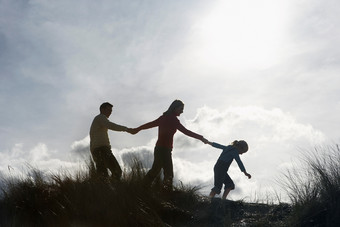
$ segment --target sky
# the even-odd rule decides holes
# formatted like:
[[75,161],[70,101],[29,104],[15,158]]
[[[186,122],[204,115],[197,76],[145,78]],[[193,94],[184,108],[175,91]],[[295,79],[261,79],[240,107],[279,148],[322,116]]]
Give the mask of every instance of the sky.
[[[237,187],[230,195],[232,199],[252,199],[268,196],[268,192],[283,193],[277,183],[285,172],[295,163],[302,151],[329,144],[339,143],[340,76],[340,3],[335,0],[224,0],[146,1],[100,0],[96,1],[0,0],[0,175],[26,175],[32,167],[47,172],[73,172],[84,166],[84,161],[90,156],[88,133],[92,120],[99,112],[99,104],[108,101],[114,105],[112,114],[109,119],[113,122],[130,127],[135,127],[158,118],[176,98],[185,102],[184,113],[178,118],[184,126],[211,141],[226,145],[237,139],[247,140],[250,150],[240,157],[253,179],[248,180],[233,162],[229,172]],[[177,132],[175,136],[173,155],[175,179],[186,184],[202,186],[201,192],[207,194],[213,185],[213,167],[222,151]],[[152,163],[152,155],[158,129],[154,128],[132,135],[122,132],[109,132],[113,152],[123,169],[127,167],[132,155],[136,155],[149,167]]]

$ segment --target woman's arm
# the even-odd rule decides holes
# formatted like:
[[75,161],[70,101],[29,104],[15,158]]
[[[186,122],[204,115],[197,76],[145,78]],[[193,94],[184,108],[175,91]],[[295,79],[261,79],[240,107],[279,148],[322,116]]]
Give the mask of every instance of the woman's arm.
[[193,132],[187,129],[179,122],[178,121],[177,129],[183,133],[184,134],[191,137],[201,140],[201,141],[206,143],[207,141],[203,136]]
[[133,133],[131,134],[135,134],[142,130],[143,130],[159,126],[159,119],[161,118],[159,118],[155,120],[142,125],[134,129],[132,129]]

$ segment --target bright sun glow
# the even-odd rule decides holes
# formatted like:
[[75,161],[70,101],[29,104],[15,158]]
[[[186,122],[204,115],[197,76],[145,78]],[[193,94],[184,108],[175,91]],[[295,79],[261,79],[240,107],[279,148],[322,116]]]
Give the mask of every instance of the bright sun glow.
[[285,9],[285,1],[259,0],[220,0],[217,5],[212,8],[208,15],[202,18],[195,26],[194,45],[190,55],[194,54],[193,58],[197,61],[212,67],[225,68],[232,70],[251,68],[264,68],[269,67],[277,62],[280,56],[280,51],[283,47],[285,26],[288,15]]

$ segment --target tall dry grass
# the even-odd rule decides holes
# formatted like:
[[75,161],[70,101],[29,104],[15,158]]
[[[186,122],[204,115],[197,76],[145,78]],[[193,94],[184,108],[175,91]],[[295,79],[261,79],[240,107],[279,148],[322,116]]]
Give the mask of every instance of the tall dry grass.
[[293,210],[289,225],[296,226],[340,226],[340,150],[338,145],[323,147],[319,147],[307,152],[303,153],[299,166],[287,171],[284,175],[284,179],[281,183],[284,188],[287,192],[293,205]]
[[105,179],[101,178],[96,175],[93,162],[89,161],[87,171],[81,171],[73,177],[71,174],[57,174],[46,176],[38,170],[32,169],[29,177],[20,179],[14,178],[5,180],[5,184],[2,188],[3,196],[0,202],[0,226],[121,226],[166,226],[166,223],[175,223],[187,214],[176,207],[191,206],[197,201],[196,194],[198,188],[181,185],[172,192],[164,193],[159,179],[151,188],[146,189],[142,187],[142,180],[145,175],[145,170],[140,162],[136,158],[129,170],[125,170],[121,182],[115,182],[109,179]]

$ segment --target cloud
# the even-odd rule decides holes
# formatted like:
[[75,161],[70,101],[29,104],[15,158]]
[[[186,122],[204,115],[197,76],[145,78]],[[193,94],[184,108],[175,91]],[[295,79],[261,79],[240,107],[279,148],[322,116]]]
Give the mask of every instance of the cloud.
[[23,177],[29,174],[30,169],[33,168],[38,170],[44,173],[58,173],[61,171],[66,171],[69,173],[73,173],[80,168],[83,163],[73,159],[69,155],[64,156],[57,151],[51,150],[43,143],[40,143],[35,146],[29,149],[25,148],[24,144],[17,144],[11,149],[5,152],[0,152],[0,173],[4,176],[12,176]]
[[[1,1],[0,24],[0,64],[1,68],[0,87],[0,105],[10,107],[1,109],[0,115],[7,129],[12,130],[10,135],[1,131],[1,137],[6,136],[1,148],[7,149],[17,143],[29,144],[33,146],[39,141],[31,135],[39,135],[41,141],[63,150],[73,141],[85,135],[80,132],[88,131],[88,126],[79,122],[89,118],[87,114],[96,109],[101,102],[110,101],[126,110],[125,114],[117,115],[118,121],[126,115],[131,120],[136,110],[132,105],[152,98],[152,104],[159,103],[164,96],[158,92],[156,82],[161,73],[164,63],[183,43],[181,38],[185,33],[190,21],[185,9],[189,7],[193,13],[196,6],[184,5],[179,2],[153,2],[153,4],[141,2],[128,3],[123,1],[103,1],[99,4],[94,4],[90,1],[85,1],[82,5],[62,0],[57,2],[31,1]],[[151,107],[151,102],[142,104],[144,108]],[[28,129],[32,132],[30,137],[23,131]],[[73,127],[67,127],[69,121],[74,123]]]
[[83,139],[78,141],[75,141],[71,146],[71,152],[77,155],[83,156],[88,155],[89,155],[89,151],[90,151],[89,147],[90,143],[90,138],[91,137],[87,136]]
[[[111,121],[133,127],[157,118],[175,98],[179,98],[186,103],[185,112],[180,120],[190,129],[222,144],[228,144],[235,139],[246,139],[250,145],[250,151],[243,157],[249,170],[253,170],[255,178],[250,181],[239,178],[237,168],[234,176],[243,191],[239,195],[248,193],[243,190],[253,182],[263,186],[279,166],[289,165],[291,157],[295,157],[296,147],[321,143],[327,138],[338,139],[338,114],[340,110],[339,93],[339,49],[337,44],[340,36],[337,1],[280,1],[275,4],[267,0],[257,2],[221,1],[189,1],[183,5],[181,1],[151,2],[101,1],[97,4],[86,0],[81,5],[68,1],[5,1],[0,1],[0,99],[1,139],[0,150],[2,171],[8,171],[7,165],[17,169],[27,161],[43,167],[57,168],[63,164],[72,166],[87,153],[88,133],[91,121],[98,111],[98,106],[105,101],[111,101],[115,107]],[[212,167],[220,152],[178,132],[175,137],[174,159],[178,178],[198,182],[195,172],[212,174]],[[156,129],[133,136],[122,133],[109,133],[114,153],[122,165],[129,162],[128,153],[135,153],[146,159],[152,157],[154,142],[144,143],[155,139]],[[187,171],[186,165],[195,171]]]
[[205,107],[198,109],[197,114],[193,120],[187,120],[186,123],[187,127],[199,132],[208,138],[216,139],[222,141],[231,142],[235,139],[252,139],[254,144],[258,143],[277,142],[290,142],[290,143],[304,139],[304,142],[315,143],[319,143],[325,141],[325,136],[320,132],[316,130],[310,125],[301,124],[290,114],[276,108],[269,110],[255,106],[242,106],[240,107],[230,107],[220,111],[216,109]]
[[[321,132],[308,125],[297,122],[293,116],[277,108],[269,110],[259,107],[254,106],[232,107],[221,110],[213,109],[206,106],[198,109],[197,114],[192,120],[185,120],[183,123],[188,129],[201,134],[210,140],[223,144],[228,145],[234,140],[243,139],[248,142],[250,149],[247,153],[241,156],[246,168],[253,176],[253,180],[246,179],[240,171],[234,162],[230,169],[232,177],[236,179],[235,183],[239,183],[241,187],[239,191],[235,191],[234,195],[239,198],[247,196],[253,193],[261,194],[264,190],[271,191],[274,189],[281,191],[275,184],[275,178],[279,177],[281,172],[283,171],[282,166],[287,165],[293,160],[298,158],[299,148],[304,147],[311,147],[327,142],[326,136]],[[213,181],[213,173],[212,169],[221,151],[200,143],[194,143],[192,138],[187,137],[178,132],[175,141],[175,147],[173,153],[174,159],[179,163],[175,165],[180,176],[189,181],[192,180],[197,182],[197,176],[208,176],[201,172],[210,173],[210,186]],[[202,182],[207,182],[208,177],[202,177]],[[188,173],[193,170],[195,173]],[[182,141],[191,141],[186,143]],[[256,181],[256,187],[253,185]]]
[[[198,109],[195,118],[181,120],[182,124],[190,130],[203,135],[211,141],[217,142],[226,145],[230,144],[233,140],[243,139],[247,141],[250,148],[248,152],[241,157],[247,170],[253,177],[250,181],[242,174],[234,162],[230,168],[229,172],[238,188],[232,194],[235,199],[244,198],[256,194],[262,194],[267,195],[265,191],[282,190],[275,184],[275,180],[299,155],[298,149],[304,147],[312,147],[326,142],[327,140],[324,134],[309,125],[299,123],[293,116],[277,108],[270,110],[255,106],[238,106],[221,109],[216,109],[206,106]],[[23,144],[17,144],[9,151],[0,153],[0,170],[3,174],[14,169],[20,172],[24,172],[22,166],[26,164],[34,166],[43,171],[55,172],[61,169],[66,169],[72,172],[76,170],[84,160],[89,157],[89,136],[72,143],[69,155],[61,154],[57,151],[49,150],[45,144],[40,143],[30,149],[25,149]],[[222,151],[212,147],[192,138],[186,136],[178,131],[175,136],[173,154],[174,169],[176,182],[181,181],[186,184],[202,186],[202,192],[207,194],[213,185],[213,167]],[[136,158],[141,161],[146,169],[150,169],[153,161],[153,150],[156,140],[154,136],[147,138],[141,132],[135,137],[142,136],[147,142],[142,146],[132,146],[125,148],[112,148],[113,153],[124,170],[129,169]]]
[[[201,134],[212,141],[227,145],[234,140],[243,139],[247,141],[250,147],[249,151],[241,157],[247,169],[253,176],[252,180],[247,180],[240,171],[234,162],[230,169],[230,174],[237,185],[237,189],[233,194],[233,198],[241,198],[255,196],[266,196],[275,190],[282,194],[282,190],[276,185],[275,180],[293,160],[298,158],[299,148],[304,147],[312,147],[319,144],[325,143],[327,139],[323,133],[315,129],[310,125],[300,123],[291,115],[277,108],[269,110],[259,107],[254,106],[232,107],[220,110],[205,106],[197,110],[196,116],[192,119],[181,120],[183,125],[194,132]],[[197,140],[186,136],[178,131],[175,136],[173,154],[173,159],[175,176],[175,180],[194,185],[202,186],[202,193],[208,193],[213,183],[213,167],[221,151],[204,144]],[[153,147],[155,143],[155,138],[154,138],[145,146],[126,148],[121,150],[113,149],[114,154],[122,165],[126,168],[131,165],[133,158],[136,157],[141,160],[146,168],[150,168],[153,160]]]
[[[42,136],[41,140],[53,147],[64,146],[61,150],[77,139],[83,137],[89,126],[82,122],[89,122],[93,112],[101,102],[111,100],[123,111],[116,115],[118,121],[127,121],[131,124],[142,122],[164,109],[164,103],[169,103],[177,97],[190,104],[191,113],[204,103],[214,107],[234,105],[262,105],[266,108],[278,107],[310,122],[316,123],[328,110],[329,106],[340,109],[337,92],[338,49],[335,44],[339,36],[336,29],[338,7],[333,7],[336,1],[328,1],[322,4],[315,1],[307,4],[282,1],[277,4],[261,0],[255,9],[246,7],[256,3],[247,4],[236,1],[215,1],[207,3],[203,1],[190,1],[184,5],[179,1],[144,3],[145,2],[103,1],[99,4],[94,4],[90,1],[86,1],[81,5],[63,0],[58,2],[30,1],[2,1],[0,17],[4,23],[0,31],[0,42],[1,88],[0,105],[11,107],[2,109],[0,115],[7,132],[0,131],[1,136],[9,137],[0,145],[7,149],[17,143],[35,145],[39,140],[27,135],[28,128],[34,134]],[[255,37],[267,37],[276,40],[278,34],[283,34],[278,45],[269,44],[270,50],[287,49],[286,53],[276,52],[272,58],[265,58],[265,64],[277,57],[282,60],[268,68],[260,70],[249,70],[242,61],[236,63],[242,67],[240,71],[234,72],[227,65],[236,58],[224,59],[231,53],[230,48],[243,47],[241,53],[247,53],[248,49],[240,43],[228,42],[227,46],[220,46],[216,44],[225,44],[224,39],[242,33],[241,26],[236,26],[241,16],[244,17],[243,23],[255,23],[266,30],[248,41],[255,50],[250,54],[240,54],[245,58],[266,52],[257,49],[256,40],[268,47],[267,43]],[[209,16],[220,16],[224,9],[234,13],[226,15],[233,18],[214,28],[214,33],[205,32],[203,21],[213,21]],[[337,130],[332,127],[336,121],[338,111],[333,111],[322,129],[335,135]],[[207,40],[203,48],[199,41],[203,37],[212,35],[222,38],[218,43]],[[268,24],[277,31],[268,36],[264,35],[273,30],[267,29]],[[196,61],[203,56],[211,61]],[[262,58],[250,58],[251,64]],[[217,51],[208,55],[211,46]],[[246,14],[260,12],[258,17]],[[219,67],[212,67],[210,63],[215,61]],[[249,30],[243,32],[254,31],[254,26],[248,26]],[[68,121],[76,124],[68,128]],[[315,114],[315,105],[321,107]],[[60,138],[66,145],[57,140],[53,138]],[[240,40],[252,36],[242,36]],[[320,92],[320,87],[328,87]],[[232,33],[234,28],[239,33]],[[140,113],[137,120],[136,112]]]
[[150,169],[152,167],[153,159],[153,148],[151,147],[147,147],[143,146],[141,147],[133,148],[129,149],[125,149],[121,151],[117,151],[119,152],[118,154],[122,163],[124,168],[129,171],[130,168],[134,167],[136,161],[141,162],[142,166],[146,169]]

